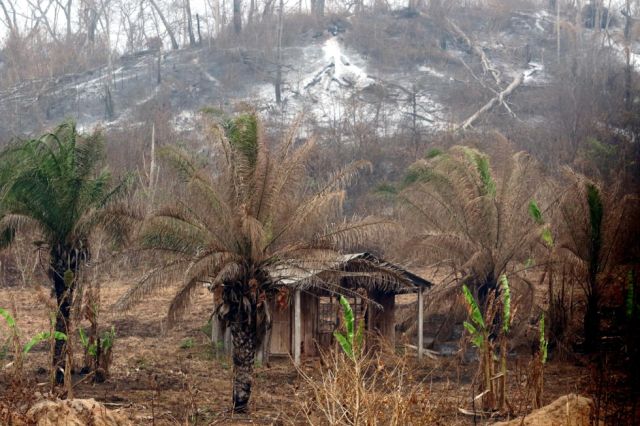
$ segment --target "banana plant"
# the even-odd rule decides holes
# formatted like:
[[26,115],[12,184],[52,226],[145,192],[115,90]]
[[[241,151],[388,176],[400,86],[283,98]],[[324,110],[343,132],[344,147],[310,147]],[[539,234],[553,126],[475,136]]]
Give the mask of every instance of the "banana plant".
[[67,341],[67,335],[63,333],[58,331],[54,331],[53,334],[47,331],[43,331],[34,335],[28,342],[24,347],[23,353],[26,354],[36,345],[42,341],[51,340]]
[[548,341],[545,336],[545,318],[544,311],[541,315],[539,323],[539,342],[538,353],[533,364],[533,376],[534,398],[533,403],[535,408],[540,408],[542,405],[542,398],[544,383],[544,366],[547,360],[548,350]]
[[8,326],[12,331],[16,329],[16,324],[15,320],[11,314],[6,310],[2,308],[0,308],[0,316],[2,316],[5,320]]
[[350,358],[355,361],[360,354],[363,347],[364,327],[364,322],[361,320],[356,331],[355,326],[355,319],[353,311],[348,301],[344,296],[340,296],[339,300],[343,310],[343,321],[345,325],[346,334],[343,334],[337,331],[334,331],[334,336],[340,345],[345,354]]
[[[481,359],[481,367],[486,396],[484,400],[486,408],[492,406],[497,396],[498,409],[504,408],[507,371],[506,367],[507,339],[511,324],[512,318],[511,294],[507,277],[503,274],[499,279],[501,290],[500,295],[502,322],[499,329],[500,351],[500,374],[494,375],[494,362],[497,358],[494,352],[494,346],[489,337],[491,331],[490,326],[493,322],[496,312],[493,308],[486,311],[493,313],[490,318],[484,318],[478,302],[476,300],[467,286],[463,284],[462,289],[469,313],[469,321],[462,323],[470,336],[471,342],[479,350]],[[499,386],[495,385],[493,380],[500,379]],[[491,299],[491,303],[495,303],[495,299]]]
[[20,342],[20,332],[14,317],[4,308],[0,308],[0,317],[3,317],[10,331],[11,335],[9,340],[13,340],[15,369],[20,370],[21,368],[22,355],[28,354],[34,346],[43,341],[50,340],[50,341],[57,340],[66,341],[68,337],[64,333],[56,331],[52,333],[47,331],[43,331],[36,333],[22,348]]
[[463,283],[462,289],[467,305],[471,322],[465,321],[463,322],[464,328],[470,333],[472,344],[480,350],[482,350],[488,336],[488,332],[479,306],[477,302],[468,287]]
[[79,335],[81,343],[89,359],[84,359],[88,364],[90,369],[95,372],[94,381],[101,382],[105,380],[108,373],[111,362],[112,350],[116,335],[114,325],[110,330],[106,331],[99,338],[89,338],[83,328],[79,328]]

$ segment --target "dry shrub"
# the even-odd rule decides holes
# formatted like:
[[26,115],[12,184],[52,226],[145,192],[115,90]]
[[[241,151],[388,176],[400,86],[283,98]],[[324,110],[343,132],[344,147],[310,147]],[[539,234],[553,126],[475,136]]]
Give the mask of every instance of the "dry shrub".
[[308,424],[352,425],[371,425],[375,424],[398,425],[428,424],[435,422],[437,410],[427,387],[414,381],[413,373],[407,356],[398,356],[382,344],[374,350],[370,350],[352,359],[341,352],[333,350],[321,354],[322,366],[318,377],[314,377],[301,369],[298,370],[307,386],[307,391],[298,393],[297,399],[301,412]]
[[96,40],[96,44],[87,43],[83,36],[73,36],[65,40],[52,41],[42,29],[27,37],[12,34],[8,36],[3,48],[3,54],[5,62],[5,66],[0,74],[0,87],[6,87],[29,80],[38,79],[47,79],[73,73],[83,72],[106,64],[110,50],[104,39]]

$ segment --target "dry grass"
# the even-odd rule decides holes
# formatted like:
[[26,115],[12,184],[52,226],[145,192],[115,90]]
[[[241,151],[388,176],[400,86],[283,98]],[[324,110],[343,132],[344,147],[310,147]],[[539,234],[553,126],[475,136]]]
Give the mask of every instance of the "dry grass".
[[[228,358],[214,359],[206,335],[199,329],[206,323],[211,307],[210,294],[203,289],[197,291],[192,308],[173,329],[163,330],[161,324],[173,294],[169,291],[149,298],[132,312],[125,313],[109,310],[109,302],[117,299],[128,288],[124,283],[102,280],[102,308],[100,330],[115,325],[117,335],[110,377],[105,383],[93,384],[88,381],[75,385],[75,398],[93,398],[126,415],[137,425],[154,424],[159,425],[196,424],[308,424],[310,418],[316,424],[329,424],[317,400],[325,392],[335,392],[341,400],[350,401],[356,383],[363,397],[360,411],[365,419],[378,419],[376,424],[426,424],[459,425],[470,424],[472,419],[458,412],[459,407],[470,409],[472,395],[478,394],[472,383],[478,365],[473,356],[430,359],[418,362],[413,354],[395,353],[387,350],[378,355],[370,355],[360,371],[362,382],[347,380],[354,371],[346,368],[344,358],[328,355],[323,364],[317,359],[306,360],[298,373],[287,359],[276,359],[268,366],[257,366],[249,416],[234,416],[230,413],[232,376],[231,362]],[[24,359],[23,386],[10,388],[10,378],[0,371],[0,400],[23,413],[34,398],[34,389],[45,396],[48,391],[49,352],[46,343],[41,343]],[[33,288],[0,288],[0,300],[15,300],[18,322],[24,337],[49,327],[47,313]],[[546,367],[544,402],[549,402],[563,394],[571,392],[583,393],[592,378],[585,369],[571,364],[553,362]],[[531,411],[531,395],[527,389],[528,353],[509,363],[509,396],[516,415]],[[80,365],[81,349],[76,344],[76,366]],[[0,340],[4,340],[5,329],[0,326]],[[336,415],[340,415],[340,407],[334,406]],[[83,378],[74,374],[74,383]],[[333,371],[341,371],[338,375],[328,375]],[[3,366],[11,359],[0,361]],[[45,288],[41,294],[49,295]]]
[[372,351],[350,358],[340,351],[329,351],[322,354],[323,365],[320,370],[318,377],[313,377],[300,369],[307,391],[296,394],[297,400],[306,421],[310,424],[352,425],[372,425],[376,424],[395,425],[406,425],[435,423],[438,409],[437,401],[421,382],[417,382],[413,379],[408,357],[395,355],[390,348],[386,347],[381,350]]

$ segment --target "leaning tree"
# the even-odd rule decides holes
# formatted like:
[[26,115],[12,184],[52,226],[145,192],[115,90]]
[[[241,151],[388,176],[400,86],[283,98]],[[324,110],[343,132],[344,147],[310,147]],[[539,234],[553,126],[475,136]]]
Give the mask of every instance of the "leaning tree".
[[[102,165],[104,157],[103,141],[99,132],[84,136],[78,135],[74,122],[64,122],[52,132],[36,139],[18,141],[9,145],[0,154],[0,225],[1,245],[5,247],[11,244],[18,232],[36,232],[40,238],[35,244],[49,252],[48,272],[57,302],[55,330],[64,334],[68,333],[71,317],[71,305],[79,279],[79,272],[90,256],[90,236],[97,228],[102,228],[119,239],[124,235],[121,221],[117,219],[116,201],[126,192],[126,179],[112,185],[112,175]],[[64,341],[56,340],[52,361],[57,383],[64,381]]]
[[125,309],[142,300],[155,289],[182,282],[170,305],[167,321],[174,322],[187,306],[194,291],[204,283],[211,285],[221,301],[216,314],[230,327],[233,344],[234,379],[233,388],[233,409],[237,412],[245,411],[250,398],[254,360],[258,343],[263,336],[268,318],[268,302],[278,290],[283,271],[302,271],[327,269],[337,258],[339,251],[378,237],[392,225],[388,221],[369,218],[347,221],[341,218],[341,206],[345,197],[345,188],[361,170],[371,167],[366,161],[355,162],[336,172],[323,182],[311,178],[305,169],[314,145],[313,139],[298,145],[294,126],[281,141],[270,149],[259,119],[254,113],[245,113],[234,118],[213,123],[209,139],[214,146],[210,164],[205,165],[173,146],[164,147],[161,154],[173,167],[182,181],[176,190],[181,196],[159,208],[148,218],[140,231],[138,239],[142,248],[162,256],[162,263],[148,273],[119,300],[118,305]]

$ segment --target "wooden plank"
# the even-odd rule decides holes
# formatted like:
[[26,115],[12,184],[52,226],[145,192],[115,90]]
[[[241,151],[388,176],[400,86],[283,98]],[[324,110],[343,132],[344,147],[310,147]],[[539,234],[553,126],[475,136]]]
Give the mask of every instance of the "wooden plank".
[[292,314],[290,306],[287,306],[283,309],[274,303],[271,311],[272,315],[272,326],[270,348],[270,353],[276,355],[292,355]]
[[297,367],[300,365],[301,357],[301,330],[302,326],[301,321],[301,293],[299,289],[296,289],[294,295],[294,337],[293,341],[294,363]]
[[419,288],[418,293],[418,322],[417,327],[418,341],[417,345],[418,349],[418,358],[420,361],[423,357],[424,347],[423,349],[424,332],[423,334],[424,314],[424,290],[421,288]]
[[317,355],[316,341],[319,339],[318,330],[318,309],[319,301],[316,295],[305,292],[305,293],[301,295],[301,316],[302,326],[301,334],[301,357],[309,357]]
[[372,302],[369,306],[369,322],[368,326],[369,330],[379,333],[382,337],[386,339],[391,346],[395,346],[395,295],[392,293],[386,293],[372,292],[370,296],[380,307],[376,307]]

